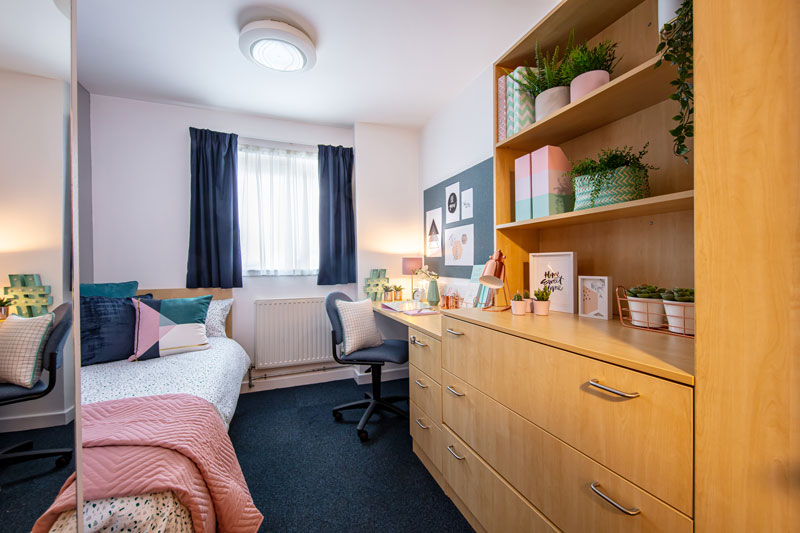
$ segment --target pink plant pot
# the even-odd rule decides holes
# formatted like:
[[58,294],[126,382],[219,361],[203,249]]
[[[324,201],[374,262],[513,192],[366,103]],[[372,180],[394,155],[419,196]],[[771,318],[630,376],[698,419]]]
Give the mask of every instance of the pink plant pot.
[[532,313],[534,312],[534,308],[533,303],[534,302],[533,298],[527,298],[522,301],[526,302],[526,313]]
[[545,316],[549,315],[550,300],[542,301],[534,300],[533,304],[534,306],[534,311],[536,315]]
[[581,74],[574,78],[570,84],[570,102],[574,102],[582,98],[591,92],[604,85],[610,81],[610,73],[604,70],[595,70]]
[[511,306],[512,314],[517,315],[524,315],[526,311],[527,303],[523,300],[519,301],[511,301]]

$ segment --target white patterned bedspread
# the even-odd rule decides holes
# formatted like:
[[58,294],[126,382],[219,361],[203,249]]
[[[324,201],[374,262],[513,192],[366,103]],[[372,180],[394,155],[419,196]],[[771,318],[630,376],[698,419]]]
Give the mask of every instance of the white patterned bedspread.
[[126,360],[81,367],[81,396],[83,404],[126,398],[175,393],[185,393],[204,398],[214,405],[227,427],[232,419],[238,400],[241,383],[251,363],[249,356],[235,340],[222,337],[209,337],[210,349],[173,355],[142,361],[130,362]]

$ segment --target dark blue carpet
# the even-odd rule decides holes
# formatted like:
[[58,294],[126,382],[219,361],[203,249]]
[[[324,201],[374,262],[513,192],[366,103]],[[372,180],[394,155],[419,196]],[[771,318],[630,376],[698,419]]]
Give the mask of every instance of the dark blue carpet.
[[[230,435],[255,504],[265,517],[261,530],[279,532],[451,532],[472,531],[469,525],[414,454],[407,420],[389,414],[374,415],[368,426],[370,441],[362,445],[356,434],[355,427],[362,414],[361,410],[343,411],[344,421],[336,423],[331,414],[331,408],[339,404],[361,399],[370,386],[358,386],[350,379],[340,381],[294,388],[245,394],[241,396],[230,429]],[[383,395],[408,394],[408,379],[383,383]]]
[[[10,466],[0,471],[0,531],[19,532],[29,531],[38,517],[51,505],[63,483],[75,469],[74,458],[67,467],[55,468],[55,458],[47,458]],[[72,448],[74,444],[74,429],[72,423],[64,426],[0,434],[0,449],[31,439],[34,444],[34,449],[57,448]]]

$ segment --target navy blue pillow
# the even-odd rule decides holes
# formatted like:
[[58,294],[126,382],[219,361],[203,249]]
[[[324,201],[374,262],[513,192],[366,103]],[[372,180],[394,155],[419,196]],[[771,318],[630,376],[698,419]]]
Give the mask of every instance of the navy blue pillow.
[[[81,366],[124,360],[134,353],[134,345],[136,312],[131,298],[115,298],[100,296],[82,296],[80,305],[81,327]],[[144,294],[144,298],[153,296]]]

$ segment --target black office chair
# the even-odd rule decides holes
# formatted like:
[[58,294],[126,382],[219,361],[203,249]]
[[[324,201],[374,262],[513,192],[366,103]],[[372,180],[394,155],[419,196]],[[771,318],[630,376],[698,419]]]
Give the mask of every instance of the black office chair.
[[369,440],[368,432],[364,429],[372,414],[377,410],[389,411],[408,419],[408,413],[393,404],[394,402],[407,401],[409,396],[397,396],[381,397],[381,367],[388,362],[402,364],[408,362],[408,343],[404,340],[384,340],[382,345],[356,351],[342,357],[338,356],[338,346],[344,341],[343,330],[336,303],[338,300],[353,301],[346,294],[339,292],[333,292],[326,297],[326,308],[332,327],[332,343],[333,357],[339,364],[369,365],[372,378],[372,394],[365,393],[365,399],[333,407],[332,413],[336,421],[342,421],[341,411],[362,408],[367,408],[356,427],[359,439],[363,442]]
[[[0,406],[38,399],[47,395],[54,389],[57,379],[57,370],[62,364],[64,345],[72,326],[72,303],[63,303],[53,311],[55,315],[53,328],[46,343],[43,355],[43,368],[48,370],[49,378],[47,384],[41,379],[30,389],[11,384],[4,383],[0,384]],[[0,467],[2,467],[27,461],[51,457],[56,457],[56,467],[62,467],[68,464],[72,458],[73,452],[72,448],[57,449],[33,450],[33,441],[26,441],[0,451]]]

